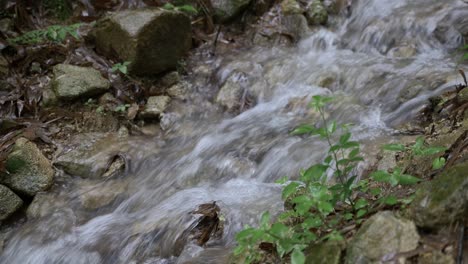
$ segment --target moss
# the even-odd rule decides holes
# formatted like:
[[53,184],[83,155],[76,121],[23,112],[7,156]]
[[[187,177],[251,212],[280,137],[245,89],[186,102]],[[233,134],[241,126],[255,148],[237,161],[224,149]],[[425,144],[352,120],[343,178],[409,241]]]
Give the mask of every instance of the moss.
[[25,161],[19,157],[15,156],[10,156],[6,162],[6,168],[8,172],[13,173],[19,172],[22,169],[27,165]]

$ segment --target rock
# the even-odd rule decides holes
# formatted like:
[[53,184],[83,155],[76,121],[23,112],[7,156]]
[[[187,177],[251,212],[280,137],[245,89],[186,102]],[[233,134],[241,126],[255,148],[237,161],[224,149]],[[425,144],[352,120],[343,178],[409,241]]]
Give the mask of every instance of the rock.
[[51,83],[51,87],[58,100],[63,101],[70,101],[97,95],[104,93],[110,88],[110,82],[101,76],[100,72],[90,67],[82,67],[65,64],[58,64],[53,69],[54,76]]
[[468,218],[468,179],[467,175],[468,167],[468,161],[453,167],[435,177],[432,181],[426,182],[420,187],[416,193],[416,197],[407,211],[408,216],[419,226],[427,228],[435,228],[444,225],[448,225],[457,221]]
[[215,102],[224,107],[229,111],[234,111],[239,110],[242,106],[243,97],[245,97],[246,89],[245,84],[248,78],[245,74],[240,72],[236,72],[229,77],[220,89],[216,97]]
[[126,190],[127,184],[123,182],[115,181],[109,181],[102,184],[91,183],[81,187],[80,190],[81,195],[80,198],[82,206],[86,209],[91,210],[97,209],[108,205],[116,199],[118,195],[123,194]]
[[69,174],[83,177],[84,178],[100,178],[106,171],[117,154],[127,151],[120,142],[124,142],[123,138],[119,137],[117,133],[85,133],[74,136],[68,143],[66,147],[58,151],[57,158],[54,164]]
[[465,88],[461,90],[458,94],[458,99],[461,103],[464,102],[468,102],[468,88]]
[[211,0],[211,3],[214,10],[214,15],[215,19],[221,22],[227,22],[233,19],[247,8],[251,1],[252,0]]
[[439,251],[434,250],[426,253],[424,253],[418,257],[418,264],[455,264],[454,258]]
[[306,16],[307,20],[310,25],[324,25],[327,23],[328,19],[328,13],[325,7],[321,1],[319,0],[314,0],[309,6],[306,11]]
[[66,208],[70,206],[65,203],[65,199],[58,197],[56,194],[48,192],[43,192],[35,195],[34,199],[28,207],[26,214],[29,219],[40,218],[52,215],[54,211],[61,208]]
[[306,36],[309,30],[309,29],[306,17],[300,14],[295,14],[297,15],[290,15],[284,16],[281,22],[282,22],[282,26],[283,30],[284,33],[291,37],[293,42],[296,42]]
[[0,19],[0,31],[5,33],[12,30],[13,28],[13,20],[9,18],[2,18],[4,19]]
[[352,264],[377,263],[381,263],[381,258],[388,254],[410,251],[416,249],[418,245],[419,237],[415,225],[412,221],[396,217],[391,211],[384,211],[376,214],[367,220],[358,231],[350,243],[347,249],[347,253],[345,263]]
[[143,9],[141,10],[125,10],[111,15],[97,23],[91,34],[94,38],[97,51],[107,56],[111,57],[117,55],[120,60],[129,62],[128,69],[130,75],[152,76],[162,72],[175,69],[183,55],[191,48],[191,27],[190,18],[180,12],[157,9]]
[[187,87],[189,85],[183,82],[182,82],[173,85],[166,91],[168,95],[174,98],[178,98],[183,100],[187,98]]
[[40,151],[35,144],[24,138],[18,138],[16,141],[11,153],[8,156],[6,162],[6,169],[11,174],[6,174],[2,175],[0,182],[13,190],[26,195],[33,196],[38,192],[46,190],[53,184],[54,171],[48,159]]
[[42,94],[41,105],[44,107],[48,107],[57,105],[59,101],[55,93],[52,89],[51,87],[44,87]]
[[23,201],[12,191],[7,187],[3,185],[0,185],[0,221],[7,219],[7,218],[15,212],[23,205]]
[[1,55],[0,56],[0,77],[4,77],[8,75],[9,71],[9,64],[7,60]]
[[181,78],[179,74],[176,70],[165,75],[160,79],[159,83],[164,87],[170,87],[179,83]]
[[159,118],[160,116],[164,111],[167,107],[170,101],[170,97],[166,96],[151,96],[150,98],[149,96],[147,103],[144,108],[144,110],[138,115],[142,118],[146,119]]
[[303,12],[303,11],[299,3],[295,0],[283,0],[281,3],[281,9],[283,14],[286,15],[302,14]]
[[306,259],[305,263],[319,263],[336,264],[340,264],[343,253],[343,249],[345,248],[345,243],[342,241],[328,241],[317,245],[314,245],[305,250]]
[[417,52],[417,47],[416,49],[415,45],[410,44],[408,45],[404,45],[392,48],[388,53],[390,56],[400,58],[409,58],[415,56]]

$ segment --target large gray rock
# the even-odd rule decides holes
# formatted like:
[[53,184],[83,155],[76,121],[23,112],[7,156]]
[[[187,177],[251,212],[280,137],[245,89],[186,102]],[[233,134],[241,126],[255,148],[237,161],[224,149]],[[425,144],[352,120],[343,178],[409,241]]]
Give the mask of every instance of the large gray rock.
[[63,101],[70,101],[97,95],[105,93],[110,87],[110,82],[101,76],[100,72],[90,67],[82,67],[65,64],[58,64],[53,69],[54,76],[51,83],[52,91],[58,100]]
[[342,241],[327,241],[310,247],[305,250],[306,259],[306,263],[314,264],[315,263],[338,264],[340,264],[343,253],[343,249],[345,248],[345,243]]
[[8,186],[13,190],[30,196],[34,196],[38,192],[46,190],[53,184],[54,171],[49,161],[41,152],[35,144],[24,138],[18,138],[16,141],[11,153],[8,156],[6,163],[6,168],[9,174],[3,174],[0,180],[0,183]]
[[7,187],[3,185],[0,185],[0,221],[4,220],[7,218],[16,211],[22,206],[23,202],[18,196]]
[[418,245],[419,237],[415,225],[412,221],[396,217],[391,211],[384,211],[374,215],[363,224],[350,243],[347,249],[346,263],[351,264],[359,264],[382,263],[381,258],[389,254],[410,251],[416,249]]
[[170,97],[166,96],[152,96],[150,97],[149,97],[146,105],[145,106],[143,110],[139,115],[142,118],[159,118],[162,113],[164,113],[164,111],[167,107],[170,101]]
[[109,16],[98,23],[92,32],[98,52],[110,57],[118,56],[119,60],[131,62],[128,66],[129,73],[133,75],[153,75],[176,68],[180,59],[191,47],[191,23],[189,17],[180,12],[157,9],[145,9],[141,10],[128,10],[119,12]]
[[247,8],[251,1],[252,0],[211,0],[212,6],[214,8],[215,18],[216,19],[221,22],[226,22],[233,19],[243,11]]
[[64,148],[58,151],[57,159],[54,164],[69,174],[83,177],[84,178],[98,178],[103,176],[110,166],[112,162],[117,155],[126,151],[122,143],[125,136],[119,137],[118,133],[85,133],[77,135],[70,140]]
[[437,176],[432,181],[424,183],[418,190],[415,198],[408,210],[408,216],[413,219],[418,226],[429,228],[436,228],[436,227],[453,223],[459,220],[468,219],[468,162],[457,165],[451,168]]

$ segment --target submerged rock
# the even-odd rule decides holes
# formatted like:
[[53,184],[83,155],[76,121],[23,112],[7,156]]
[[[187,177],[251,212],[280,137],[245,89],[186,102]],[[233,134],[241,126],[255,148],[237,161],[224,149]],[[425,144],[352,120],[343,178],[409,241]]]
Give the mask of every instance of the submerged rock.
[[384,211],[376,214],[370,218],[363,224],[350,243],[347,249],[346,263],[350,264],[381,263],[381,258],[388,254],[410,251],[416,249],[418,245],[419,239],[415,224],[409,220],[398,218],[390,211]]
[[306,13],[306,17],[310,25],[324,25],[327,23],[328,19],[328,13],[325,7],[321,1],[319,0],[314,0],[309,6],[307,9]]
[[211,0],[211,3],[214,10],[215,18],[221,22],[226,22],[233,19],[243,11],[247,8],[251,1],[252,0]]
[[[90,67],[82,67],[65,64],[58,64],[53,69],[54,76],[51,83],[52,92],[59,101],[70,101],[97,95],[104,93],[110,88],[110,82],[101,76],[100,72]],[[51,101],[55,100],[52,95],[48,95]]]
[[80,190],[81,195],[80,198],[82,206],[86,209],[91,210],[97,209],[108,205],[116,199],[118,195],[122,194],[126,191],[127,185],[125,182],[115,181],[110,181],[102,184],[98,183],[91,183],[81,187]]
[[15,191],[31,196],[33,196],[38,192],[46,190],[53,184],[54,171],[50,162],[42,153],[35,144],[24,138],[18,138],[16,141],[12,151],[8,156],[6,163],[6,168],[9,174],[3,174],[0,181],[1,183],[6,185]]
[[189,17],[180,12],[157,9],[146,9],[142,10],[126,10],[111,15],[99,22],[93,30],[92,34],[95,40],[97,51],[107,56],[112,57],[117,55],[120,60],[130,62],[128,68],[130,74],[143,76],[146,75],[154,75],[168,70],[175,69],[183,55],[191,48],[191,25]]
[[446,225],[468,218],[468,179],[467,175],[468,169],[468,161],[451,168],[435,177],[432,181],[424,183],[418,190],[415,198],[408,210],[408,216],[412,218],[418,226],[429,228],[435,228],[442,225]]
[[7,187],[3,185],[0,184],[0,221],[7,219],[8,217],[16,211],[22,206],[23,202],[18,196]]
[[161,114],[163,114],[165,109],[166,109],[170,101],[170,97],[166,96],[151,96],[150,98],[149,96],[147,103],[144,108],[144,110],[138,115],[142,118],[148,119],[155,118],[159,118]]

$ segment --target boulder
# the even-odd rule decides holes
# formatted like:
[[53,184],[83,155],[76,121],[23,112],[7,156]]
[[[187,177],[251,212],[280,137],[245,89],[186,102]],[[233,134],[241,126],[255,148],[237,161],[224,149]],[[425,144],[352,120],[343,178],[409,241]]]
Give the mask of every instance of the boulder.
[[343,253],[343,249],[345,248],[345,243],[342,241],[328,241],[315,245],[314,245],[305,250],[306,259],[306,263],[319,263],[336,264],[340,264]]
[[66,146],[58,151],[57,158],[54,164],[69,174],[83,177],[84,178],[101,178],[109,168],[116,155],[125,151],[121,138],[117,133],[84,133],[75,136],[68,142]]
[[15,191],[29,196],[33,196],[38,192],[46,190],[52,185],[54,176],[54,170],[50,162],[40,151],[35,144],[24,138],[18,138],[16,141],[11,153],[8,156],[6,162],[6,168],[9,174],[3,174],[0,180],[0,182]]
[[282,31],[286,34],[291,37],[293,42],[296,42],[305,37],[309,30],[308,24],[307,20],[305,16],[301,14],[296,14],[294,15],[288,15],[284,16],[281,22]]
[[211,3],[214,10],[214,15],[215,19],[221,22],[225,22],[229,21],[233,19],[247,8],[251,1],[252,0],[211,0]]
[[109,57],[113,57],[117,56],[119,60],[129,62],[128,69],[129,74],[143,76],[152,76],[162,72],[175,69],[183,55],[191,48],[191,25],[190,18],[181,12],[158,9],[143,9],[141,10],[127,10],[115,13],[109,16],[97,23],[91,34],[94,39],[97,51]]
[[170,97],[166,96],[151,96],[150,98],[149,96],[147,103],[144,108],[142,112],[138,115],[142,118],[146,119],[159,118],[161,114],[163,114],[165,109],[166,109],[170,101]]
[[251,77],[242,72],[234,72],[225,82],[219,91],[215,99],[216,103],[224,107],[231,112],[236,112],[248,108],[248,103],[252,103],[256,100],[251,94],[249,88],[251,88],[251,81],[248,79]]
[[303,12],[303,11],[299,3],[295,0],[283,0],[281,3],[281,9],[283,14],[286,15],[302,14]]
[[82,67],[65,64],[58,64],[53,69],[54,75],[51,84],[51,88],[58,101],[70,101],[78,99],[83,99],[92,96],[102,94],[108,91],[110,87],[110,82],[101,76],[100,72],[90,67]]
[[321,1],[319,0],[314,0],[308,7],[306,11],[306,16],[307,20],[310,25],[324,25],[327,23],[328,19],[328,13],[325,7]]
[[380,263],[383,257],[389,254],[404,252],[413,250],[417,248],[419,240],[419,236],[415,225],[412,221],[401,218],[397,218],[391,211],[383,211],[374,215],[363,224],[351,241],[347,249],[347,253],[345,263],[351,264]]
[[468,161],[453,167],[436,176],[432,181],[426,182],[420,187],[416,193],[416,197],[407,211],[409,217],[414,220],[417,225],[426,228],[435,228],[439,226],[451,224],[459,220],[468,219],[468,179],[467,175],[468,167]]
[[3,185],[0,185],[0,221],[7,219],[8,217],[16,211],[22,206],[23,202],[16,194],[7,187]]

